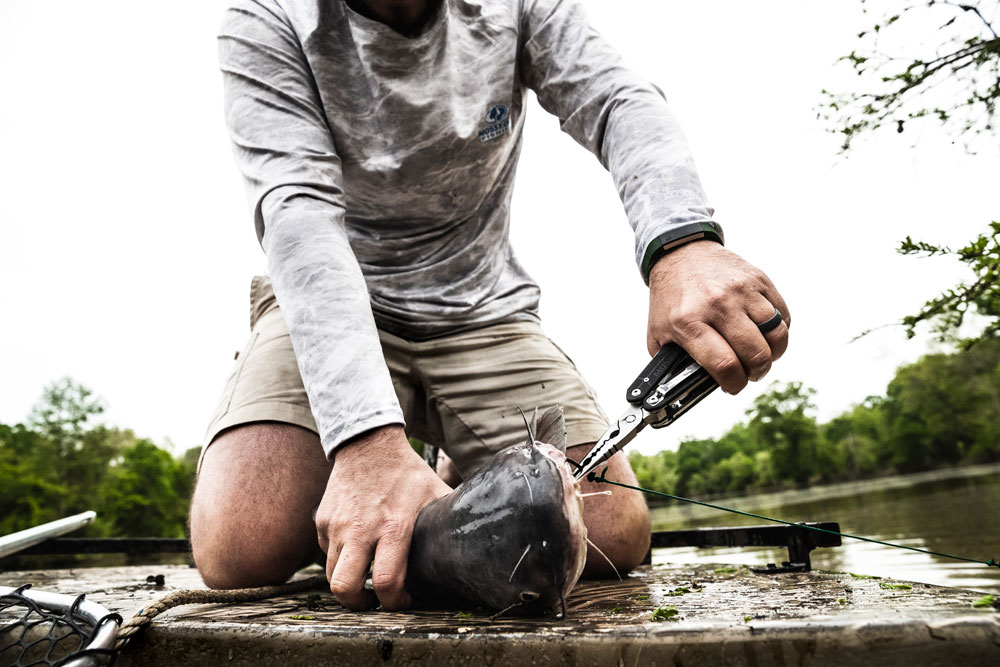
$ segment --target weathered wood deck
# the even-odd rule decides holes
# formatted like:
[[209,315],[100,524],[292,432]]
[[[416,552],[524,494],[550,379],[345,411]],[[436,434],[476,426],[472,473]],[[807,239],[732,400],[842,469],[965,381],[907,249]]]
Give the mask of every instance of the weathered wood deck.
[[[906,590],[883,587],[903,582],[880,579],[860,579],[841,573],[754,574],[746,568],[659,565],[643,567],[622,581],[581,582],[568,600],[569,612],[565,620],[504,617],[493,620],[483,611],[350,612],[340,607],[326,591],[296,594],[250,604],[185,606],[166,612],[121,654],[118,665],[480,665],[744,665],[757,667],[795,665],[1000,665],[1000,613],[993,609],[971,607],[982,593],[917,584]],[[88,592],[88,598],[128,617],[147,603],[175,589],[204,587],[194,569],[182,566],[137,566],[133,567],[0,573],[0,584],[15,586],[31,581],[36,589],[70,593]],[[661,605],[674,606],[678,611],[673,620],[653,621],[652,612]],[[146,576],[164,574],[163,587],[146,583]]]

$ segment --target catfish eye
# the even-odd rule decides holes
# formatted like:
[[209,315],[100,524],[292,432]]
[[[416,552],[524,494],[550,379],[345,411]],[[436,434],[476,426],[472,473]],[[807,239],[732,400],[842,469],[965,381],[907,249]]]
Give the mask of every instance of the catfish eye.
[[520,599],[525,602],[530,602],[535,600],[540,597],[538,593],[531,591],[522,591],[520,594]]

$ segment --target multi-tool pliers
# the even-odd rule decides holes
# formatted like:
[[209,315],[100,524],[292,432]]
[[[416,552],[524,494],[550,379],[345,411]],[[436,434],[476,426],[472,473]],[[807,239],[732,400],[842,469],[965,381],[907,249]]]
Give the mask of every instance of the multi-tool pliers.
[[[669,343],[662,347],[627,390],[626,397],[628,406],[623,414],[614,422],[580,463],[574,477],[580,481],[627,444],[647,425],[659,429],[669,425],[720,386],[703,367],[691,358],[685,350],[675,343]],[[773,317],[757,326],[765,334],[777,327],[782,321],[780,312],[776,310]]]

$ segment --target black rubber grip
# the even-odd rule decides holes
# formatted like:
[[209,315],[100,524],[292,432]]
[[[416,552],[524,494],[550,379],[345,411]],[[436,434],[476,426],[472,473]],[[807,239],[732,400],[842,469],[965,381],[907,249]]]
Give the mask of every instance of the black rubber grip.
[[675,343],[669,343],[662,347],[650,361],[633,383],[627,388],[626,401],[633,404],[640,404],[662,380],[682,356],[686,355],[685,351]]

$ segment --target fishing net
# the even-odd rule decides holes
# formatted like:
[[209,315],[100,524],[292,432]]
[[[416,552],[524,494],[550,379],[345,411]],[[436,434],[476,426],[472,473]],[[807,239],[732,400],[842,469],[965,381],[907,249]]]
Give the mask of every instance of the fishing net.
[[122,618],[117,614],[110,613],[101,606],[85,600],[83,595],[75,597],[44,592],[28,591],[29,585],[14,589],[0,587],[0,667],[27,667],[31,666],[86,667],[113,664],[114,658],[112,647]]
[[326,586],[326,576],[315,576],[278,585],[232,590],[177,590],[149,603],[124,623],[121,617],[84,598],[27,589],[27,585],[15,589],[0,586],[0,667],[52,666],[57,667],[92,667],[112,664],[116,655],[158,615],[178,605],[201,603],[244,603]]

